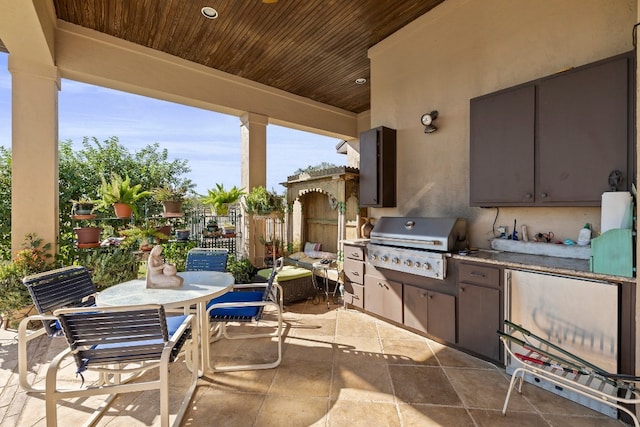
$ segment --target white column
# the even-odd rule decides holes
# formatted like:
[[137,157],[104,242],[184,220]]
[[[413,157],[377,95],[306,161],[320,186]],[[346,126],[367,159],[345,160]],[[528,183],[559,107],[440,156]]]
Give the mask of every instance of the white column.
[[12,77],[12,236],[11,241],[13,254],[20,249],[26,234],[34,233],[46,243],[50,243],[56,251],[59,228],[58,177],[58,93],[60,89],[60,78],[57,67],[21,60],[9,55],[9,67]]

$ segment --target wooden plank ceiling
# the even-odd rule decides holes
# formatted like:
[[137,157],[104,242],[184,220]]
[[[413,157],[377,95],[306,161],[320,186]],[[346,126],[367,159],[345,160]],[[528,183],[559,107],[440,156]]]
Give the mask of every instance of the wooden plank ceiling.
[[[104,33],[279,89],[353,112],[359,113],[370,109],[370,92],[369,86],[370,68],[366,50],[445,0],[282,0],[268,4],[260,0],[54,0],[55,10],[59,19]],[[203,6],[213,7],[219,14],[218,19],[207,19],[200,13]],[[356,78],[366,78],[368,83],[361,85],[355,84]]]

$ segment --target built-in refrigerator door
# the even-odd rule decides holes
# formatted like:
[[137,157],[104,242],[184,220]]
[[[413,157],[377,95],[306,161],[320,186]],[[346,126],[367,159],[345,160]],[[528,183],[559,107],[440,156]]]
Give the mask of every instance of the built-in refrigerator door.
[[[591,363],[608,372],[618,373],[618,333],[618,285],[613,283],[521,270],[506,270],[505,318],[516,324],[520,325],[534,334]],[[616,409],[580,395],[568,389],[556,386],[541,378],[526,374],[526,381],[612,417],[617,418]],[[511,374],[521,364],[506,357],[506,371]],[[511,342],[511,350],[515,353],[527,353],[522,348]]]

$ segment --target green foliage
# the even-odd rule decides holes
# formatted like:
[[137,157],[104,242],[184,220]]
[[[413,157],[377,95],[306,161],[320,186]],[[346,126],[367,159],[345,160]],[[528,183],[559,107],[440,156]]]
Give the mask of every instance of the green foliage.
[[196,242],[188,242],[186,243],[167,243],[163,244],[163,250],[162,255],[164,256],[165,262],[170,263],[175,265],[178,271],[184,271],[186,266],[186,260],[187,254],[189,250],[196,247]]
[[339,166],[328,162],[327,162],[323,162],[319,164],[314,166],[309,166],[305,168],[300,168],[296,170],[293,174],[293,175],[297,175],[303,173],[308,173],[321,170],[335,168]]
[[151,225],[150,223],[138,226],[134,225],[120,232],[125,238],[123,244],[125,247],[129,247],[135,249],[142,246],[149,246],[161,240],[168,240],[170,237],[157,230],[157,227]]
[[10,314],[31,303],[31,298],[27,289],[22,282],[23,277],[28,275],[47,271],[55,266],[49,263],[51,256],[48,252],[51,248],[51,243],[43,244],[42,239],[33,234],[28,234],[22,246],[23,249],[18,252],[12,261],[0,265],[0,313]]
[[259,269],[255,268],[247,258],[236,260],[234,255],[230,254],[227,261],[227,271],[233,275],[236,283],[251,283],[252,278],[253,278]]
[[3,147],[0,147],[0,260],[11,260],[11,171],[11,152]]
[[276,212],[282,212],[284,209],[283,198],[273,191],[271,192],[267,191],[265,187],[261,186],[256,186],[247,195],[245,199],[246,209],[247,213],[262,215],[267,215]]
[[153,192],[154,199],[160,202],[167,201],[182,201],[186,198],[187,188],[185,187],[175,187],[165,183],[162,187],[156,188]]
[[214,212],[219,215],[226,215],[225,206],[232,203],[236,203],[242,196],[246,194],[245,190],[234,185],[230,190],[226,190],[223,184],[216,183],[216,188],[207,190],[208,194],[205,196],[199,196],[202,204],[209,205]]
[[92,279],[98,290],[102,290],[110,286],[137,278],[138,274],[139,261],[135,258],[131,249],[123,247],[112,248],[88,251],[84,251],[80,264],[85,266],[91,271]]
[[122,203],[128,205],[132,208],[135,217],[138,217],[138,211],[136,203],[141,199],[152,195],[152,191],[142,190],[142,184],[132,184],[130,177],[128,175],[123,179],[119,174],[112,172],[111,177],[111,181],[108,181],[101,175],[101,185],[99,191],[100,198],[98,201],[97,209],[109,209],[115,203]]

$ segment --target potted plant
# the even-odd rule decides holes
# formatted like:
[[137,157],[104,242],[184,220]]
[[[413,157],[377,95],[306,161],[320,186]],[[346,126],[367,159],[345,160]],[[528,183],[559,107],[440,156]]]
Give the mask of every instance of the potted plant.
[[184,187],[176,187],[166,184],[154,190],[153,193],[155,199],[163,204],[163,217],[179,217],[183,216],[182,207],[186,194],[187,189]]
[[76,244],[78,248],[87,248],[96,247],[100,245],[102,229],[97,223],[90,221],[85,223],[81,226],[72,228],[76,237]]
[[146,224],[141,226],[133,226],[121,232],[125,237],[125,245],[130,247],[135,245],[139,245],[139,249],[143,251],[150,251],[154,244],[160,243],[160,240],[168,240],[169,236],[157,230],[156,227],[149,224]]
[[283,198],[273,191],[269,192],[264,186],[257,186],[250,191],[245,198],[245,208],[248,213],[256,215],[270,215],[276,213],[282,213],[284,209]]
[[114,172],[111,176],[111,181],[107,181],[104,177],[100,177],[102,182],[99,192],[101,198],[98,207],[103,208],[107,208],[113,204],[117,218],[129,218],[132,214],[137,218],[138,212],[136,202],[142,198],[152,195],[152,192],[141,189],[141,184],[132,184],[128,175],[124,179]]
[[202,203],[210,206],[212,211],[218,216],[226,216],[228,213],[228,208],[230,204],[237,203],[241,197],[245,194],[244,188],[238,188],[237,186],[233,186],[230,190],[226,190],[223,184],[216,183],[216,188],[207,190],[207,195],[199,197]]
[[78,200],[71,200],[72,206],[71,213],[73,217],[77,219],[81,219],[84,217],[92,216],[94,207],[95,207],[95,201],[84,198],[82,198]]

